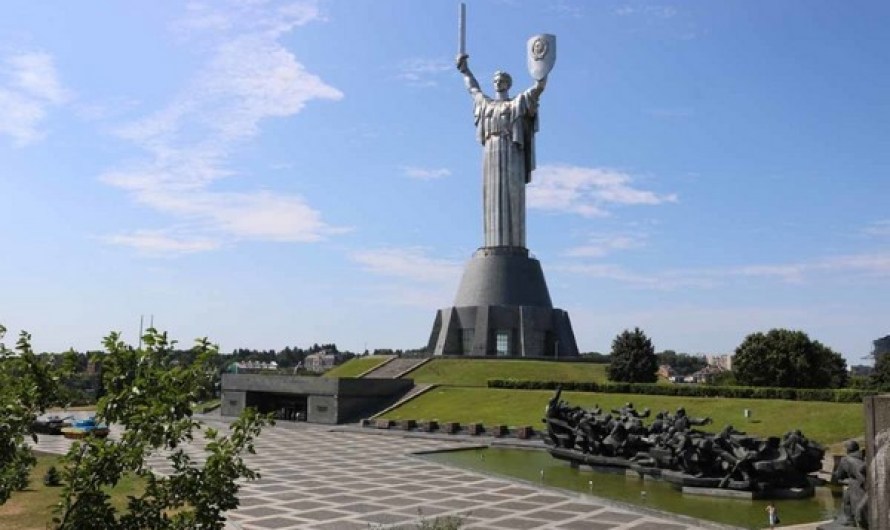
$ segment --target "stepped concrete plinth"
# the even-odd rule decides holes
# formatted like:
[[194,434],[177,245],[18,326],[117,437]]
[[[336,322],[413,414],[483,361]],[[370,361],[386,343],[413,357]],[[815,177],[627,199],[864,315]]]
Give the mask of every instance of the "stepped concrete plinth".
[[568,312],[553,307],[540,262],[531,256],[525,247],[483,247],[478,249],[466,267],[453,306],[441,309],[437,313],[427,348],[435,355],[499,356],[507,357],[574,357],[579,354]]

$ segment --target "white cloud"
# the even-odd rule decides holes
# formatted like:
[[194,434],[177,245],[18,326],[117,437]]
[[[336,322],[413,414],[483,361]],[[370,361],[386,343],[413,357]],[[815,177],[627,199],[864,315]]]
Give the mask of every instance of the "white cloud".
[[186,254],[217,249],[221,246],[221,242],[208,239],[190,239],[182,238],[164,231],[140,230],[130,233],[119,234],[102,237],[104,241],[110,244],[130,247],[148,255],[159,255]]
[[421,59],[417,58],[404,61],[399,66],[399,72],[396,77],[412,86],[423,87],[435,86],[438,85],[438,77],[444,73],[455,69],[455,65],[447,61],[439,59]]
[[414,247],[406,248],[383,248],[358,251],[351,253],[350,259],[361,266],[367,272],[387,279],[375,281],[372,289],[375,299],[391,305],[426,308],[444,306],[452,299],[462,270],[462,264],[458,262],[429,256],[426,249]]
[[[212,189],[214,183],[235,173],[228,165],[228,153],[257,135],[264,119],[294,116],[314,100],[340,100],[343,94],[306,70],[280,42],[280,38],[296,27],[322,18],[315,2],[299,2],[280,6],[258,1],[217,5],[190,4],[185,18],[176,22],[174,27],[182,37],[194,42],[207,56],[204,65],[186,87],[164,107],[138,120],[119,127],[117,132],[120,137],[131,141],[146,152],[146,157],[107,171],[99,177],[102,181],[128,191],[137,202],[186,222],[193,238],[231,241],[250,240],[299,242],[317,241],[347,229],[329,226],[303,196],[267,191],[218,192]],[[109,239],[110,243],[127,244],[124,240]],[[211,250],[218,247],[207,246],[196,250]]]
[[583,11],[580,6],[571,4],[565,0],[559,0],[554,3],[548,5],[548,10],[553,12],[561,16],[564,16],[572,18],[581,18],[583,15]]
[[618,265],[601,263],[597,264],[573,263],[558,265],[554,268],[570,273],[596,278],[613,280],[642,288],[649,288],[661,290],[670,290],[683,287],[711,288],[744,278],[756,278],[775,279],[788,284],[798,284],[816,280],[824,281],[828,279],[882,279],[890,277],[890,253],[874,253],[872,254],[853,254],[818,258],[805,262],[782,264],[755,264],[721,268],[682,269],[658,271],[644,273],[634,272]]
[[633,236],[629,235],[596,235],[588,239],[587,244],[571,248],[565,252],[565,256],[574,257],[599,258],[610,254],[618,250],[628,250],[643,247],[645,236],[637,235]]
[[70,97],[69,92],[61,85],[52,55],[40,52],[28,52],[8,56],[2,62],[6,78],[0,87],[0,133],[11,137],[15,145],[21,147],[32,143],[42,138],[44,134],[41,127],[47,116],[49,108],[61,105],[68,101]]
[[376,274],[421,283],[453,283],[457,281],[461,270],[461,264],[454,261],[429,257],[424,249],[415,247],[407,248],[387,248],[358,251],[351,254],[351,259],[363,266],[366,271]]
[[613,11],[616,15],[623,16],[642,16],[666,19],[673,18],[677,13],[676,8],[672,6],[652,5],[633,6],[629,5],[624,5],[617,8]]
[[678,198],[676,194],[661,195],[654,192],[632,187],[633,177],[625,172],[604,168],[593,168],[565,165],[544,165],[535,170],[532,183],[528,188],[528,207],[543,210],[573,213],[587,217],[595,217],[609,215],[606,208],[610,205],[656,205],[666,203],[677,202]]
[[422,168],[409,166],[401,168],[404,175],[410,178],[420,180],[433,180],[443,178],[451,175],[451,171],[445,168]]
[[863,230],[866,235],[877,237],[886,237],[890,236],[890,220],[880,220],[872,223]]

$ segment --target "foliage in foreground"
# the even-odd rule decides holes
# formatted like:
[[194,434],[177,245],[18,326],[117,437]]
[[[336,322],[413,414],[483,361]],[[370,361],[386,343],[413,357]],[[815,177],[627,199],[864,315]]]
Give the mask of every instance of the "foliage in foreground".
[[[238,480],[259,477],[244,463],[243,454],[254,452],[253,442],[269,419],[248,408],[231,426],[230,432],[225,435],[194,420],[192,404],[205,397],[215,375],[214,362],[218,349],[206,339],[199,339],[194,349],[194,362],[187,364],[176,362],[174,344],[164,334],[150,328],[143,338],[144,347],[137,349],[122,343],[119,333],[113,333],[104,340],[103,383],[107,394],[99,400],[96,421],[120,426],[123,430],[119,440],[89,436],[74,443],[64,458],[61,473],[64,485],[53,526],[59,530],[143,530],[221,529],[224,525],[223,512],[237,507]],[[24,481],[35,459],[25,443],[34,416],[58,399],[58,375],[30,355],[30,337],[23,333],[19,341],[17,357],[5,356],[0,367],[0,390],[4,399],[14,397],[13,404],[23,411],[10,422],[5,411],[0,420],[0,445],[3,449],[0,477],[15,477]],[[129,497],[125,508],[120,509],[113,504],[107,491],[126,476],[136,476],[145,481],[144,493]],[[167,476],[156,476],[147,465],[147,457],[161,453],[167,456],[172,470]],[[200,458],[191,457],[184,449],[197,437],[203,438],[206,445]],[[20,483],[0,484],[10,490],[23,487]],[[18,380],[13,392],[4,384]]]
[[[30,431],[33,421],[49,407],[59,404],[61,400],[59,380],[71,371],[64,365],[57,369],[32,351],[29,334],[22,332],[13,351],[8,350],[0,341],[0,416],[0,504],[4,504],[12,492],[27,488],[29,472],[35,463],[34,455],[26,442],[27,438],[35,437]],[[4,337],[7,329],[0,324],[0,340]]]

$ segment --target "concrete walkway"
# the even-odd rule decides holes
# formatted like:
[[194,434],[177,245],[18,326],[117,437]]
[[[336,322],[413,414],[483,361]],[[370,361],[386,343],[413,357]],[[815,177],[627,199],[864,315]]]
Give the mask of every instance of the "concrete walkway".
[[[462,517],[466,529],[578,529],[679,530],[718,526],[689,519],[644,512],[608,501],[490,476],[425,461],[411,453],[468,447],[469,443],[412,437],[376,436],[356,431],[333,430],[320,426],[280,422],[276,427],[267,427],[256,443],[257,454],[245,458],[250,465],[261,472],[262,479],[243,484],[239,495],[242,506],[228,514],[231,530],[285,529],[352,529],[413,528],[422,520],[448,515]],[[36,448],[42,452],[66,452],[69,443],[62,436],[41,436]],[[171,471],[165,459],[159,456],[150,460],[154,470],[162,474]],[[208,417],[205,421],[211,426],[225,428],[226,422]],[[200,447],[193,444],[189,452],[200,455]]]

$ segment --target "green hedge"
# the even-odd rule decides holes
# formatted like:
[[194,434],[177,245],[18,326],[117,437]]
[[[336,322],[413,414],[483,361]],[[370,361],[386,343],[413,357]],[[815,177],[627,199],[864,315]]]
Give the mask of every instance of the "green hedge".
[[690,397],[713,397],[759,399],[774,399],[852,403],[861,402],[865,396],[878,394],[876,390],[846,389],[803,389],[768,387],[692,385],[685,384],[667,385],[636,383],[556,382],[558,381],[536,381],[501,379],[491,379],[486,382],[489,388],[523,389],[528,390],[554,390],[560,386],[566,391],[593,392],[631,394],[679,396]]

